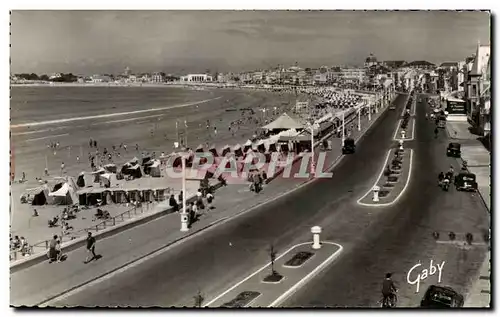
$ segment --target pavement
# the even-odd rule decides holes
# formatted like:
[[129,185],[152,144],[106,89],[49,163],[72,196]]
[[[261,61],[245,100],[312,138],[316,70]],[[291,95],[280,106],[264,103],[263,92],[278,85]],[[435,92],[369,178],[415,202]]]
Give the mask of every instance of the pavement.
[[[460,162],[463,160],[467,162],[468,170],[472,173],[476,174],[476,180],[478,184],[478,192],[489,212],[491,209],[491,153],[486,149],[478,136],[472,133],[468,122],[447,122],[446,130],[450,138],[453,142],[457,142],[461,144],[461,159],[456,159]],[[490,263],[491,259],[491,254],[489,251],[482,265],[481,270],[468,297],[466,298],[465,307],[490,307],[491,303]]]
[[[344,190],[344,186],[330,186],[336,182],[354,186],[361,181],[360,187],[365,191],[368,185],[363,183],[368,171],[380,168],[377,162],[367,162],[362,158],[381,155],[376,140],[383,140],[388,146],[396,117],[385,112],[360,142],[360,149],[356,155],[340,162],[332,179],[320,179],[284,197],[283,193],[303,183],[304,179],[279,178],[258,194],[250,192],[247,186],[226,187],[216,193],[215,210],[210,211],[194,224],[189,237],[179,231],[180,224],[178,215],[172,214],[98,241],[97,252],[104,256],[97,261],[86,265],[81,264],[86,252],[80,249],[69,253],[68,258],[64,263],[51,264],[45,263],[11,274],[11,304],[16,305],[34,305],[53,299],[49,305],[112,306],[172,306],[192,305],[192,296],[198,289],[207,294],[214,294],[221,291],[234,280],[257,265],[261,265],[269,241],[274,241],[279,249],[296,241],[304,241],[295,233],[310,229],[310,221],[330,215],[329,204],[342,206],[339,211],[349,207],[341,204],[353,194]],[[220,226],[214,226],[197,235],[196,231],[238,214],[242,214]],[[259,203],[269,200],[274,201],[258,207]],[[387,123],[391,125],[390,129],[383,128]],[[332,161],[336,159],[335,155],[330,155]],[[360,132],[354,131],[353,138]],[[180,241],[168,247],[173,241]],[[247,209],[255,207],[251,212]],[[102,296],[103,292],[110,295]],[[339,199],[332,201],[338,195]],[[334,146],[335,151],[341,152]]]

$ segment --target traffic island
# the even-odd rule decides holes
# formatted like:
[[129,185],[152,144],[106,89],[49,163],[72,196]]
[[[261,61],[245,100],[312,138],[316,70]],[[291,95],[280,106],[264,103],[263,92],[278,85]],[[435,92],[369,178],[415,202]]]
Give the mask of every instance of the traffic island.
[[415,119],[411,117],[410,116],[407,120],[403,119],[402,119],[398,121],[398,125],[395,131],[393,138],[394,141],[410,141],[414,140],[415,130]]
[[409,183],[411,176],[413,153],[413,149],[402,149],[398,146],[397,148],[389,150],[381,172],[377,180],[370,190],[361,198],[357,201],[359,205],[374,207],[379,206],[388,206],[397,202],[404,192]]
[[[297,290],[304,285],[322,270],[335,260],[342,251],[342,246],[333,242],[321,241],[319,249],[313,249],[314,244],[310,242],[302,243],[294,246],[282,254],[278,256],[274,262],[275,274],[271,271],[271,263],[252,273],[241,281],[236,281],[234,286],[233,286],[206,304],[206,306],[211,307],[241,308],[246,307],[275,307],[282,303]],[[272,279],[276,279],[281,276],[280,280],[276,282],[269,281]]]

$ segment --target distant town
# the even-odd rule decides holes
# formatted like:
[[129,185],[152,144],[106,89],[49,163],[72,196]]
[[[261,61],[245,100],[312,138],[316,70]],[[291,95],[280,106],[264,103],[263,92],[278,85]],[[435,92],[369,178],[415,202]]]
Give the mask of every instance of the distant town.
[[165,84],[198,85],[225,87],[232,87],[244,85],[257,85],[264,88],[277,85],[290,87],[299,86],[336,86],[349,89],[376,89],[382,86],[385,80],[390,79],[394,82],[397,90],[404,91],[415,89],[423,91],[435,91],[440,94],[443,102],[450,102],[466,109],[468,117],[472,124],[484,130],[490,131],[490,45],[478,45],[475,54],[467,57],[462,61],[448,61],[437,65],[427,61],[378,61],[377,57],[371,54],[366,58],[363,66],[354,67],[340,66],[324,66],[317,68],[304,68],[296,64],[290,67],[278,66],[270,69],[249,71],[235,73],[231,72],[225,73],[207,71],[199,74],[172,75],[164,72],[142,73],[135,73],[128,67],[120,74],[97,74],[89,76],[59,73],[48,75],[27,74],[27,73],[11,75],[11,84],[21,85],[26,84],[51,84],[60,83],[122,85]]

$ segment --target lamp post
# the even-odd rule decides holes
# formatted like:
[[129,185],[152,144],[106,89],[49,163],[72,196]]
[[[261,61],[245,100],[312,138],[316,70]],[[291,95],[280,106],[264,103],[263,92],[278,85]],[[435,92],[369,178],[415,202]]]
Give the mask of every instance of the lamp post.
[[343,110],[342,113],[342,146],[344,146],[345,136],[345,110]]
[[361,107],[359,107],[358,110],[358,131],[361,131]]
[[311,164],[310,168],[311,172],[311,176],[313,176],[314,178],[315,173],[315,169],[314,152],[314,133],[313,124],[312,124],[308,127],[310,128],[311,138]]
[[181,215],[181,227],[180,231],[182,232],[186,232],[189,230],[188,225],[188,215],[186,211],[186,194],[187,196],[186,189],[186,164],[184,152],[181,157],[182,173],[182,193],[183,191],[182,203],[183,207]]

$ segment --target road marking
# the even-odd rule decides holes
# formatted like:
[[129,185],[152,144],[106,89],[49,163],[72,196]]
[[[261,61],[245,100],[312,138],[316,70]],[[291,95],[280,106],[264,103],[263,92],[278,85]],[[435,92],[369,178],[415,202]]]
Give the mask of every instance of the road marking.
[[364,205],[364,204],[360,202],[367,196],[372,193],[372,191],[373,187],[377,185],[382,177],[385,169],[389,160],[392,149],[390,149],[387,154],[382,168],[377,179],[376,180],[373,186],[356,202],[359,204]]
[[[268,199],[249,208],[245,208],[241,211],[232,216],[222,218],[211,223],[211,225],[194,232],[186,235],[178,239],[165,247],[156,250],[142,258],[137,259],[125,264],[119,268],[103,274],[93,280],[88,281],[76,286],[62,294],[57,295],[35,306],[51,306],[51,304],[73,295],[113,277],[127,270],[143,263],[152,258],[159,255],[192,239],[205,232],[215,228],[237,218],[284,197],[321,178],[313,178],[283,193]],[[355,139],[355,144],[366,135],[366,132],[381,118],[383,114],[388,108],[387,106],[374,120],[370,120],[367,129]],[[334,169],[346,156],[341,154],[324,172],[328,172]],[[129,232],[128,229],[102,239],[100,241],[116,237],[122,234]],[[146,222],[134,227],[134,229],[145,225],[151,222]],[[169,214],[173,216],[178,214]],[[164,217],[160,217],[155,221]]]
[[398,138],[397,136],[400,131],[400,124],[402,120],[401,119],[399,123],[398,121],[398,125],[393,137],[393,140],[396,141],[401,141],[399,140],[406,141],[410,141],[414,140],[415,132],[416,121],[415,118],[411,118],[412,124],[412,131],[411,136],[410,138],[406,137],[404,139],[400,137]]
[[272,303],[267,307],[273,307],[279,305],[306,283],[310,280],[314,278],[317,274],[332,262],[336,259],[343,250],[343,247],[339,244],[331,242],[324,241],[321,243],[326,243],[335,245],[340,248],[333,254],[307,275]]
[[[410,149],[410,161],[409,174],[406,182],[402,190],[399,194],[393,201],[386,203],[373,203],[369,204],[360,202],[361,198],[357,203],[363,206],[376,207],[385,207],[393,205],[400,199],[406,190],[410,181],[412,174],[413,167],[412,163],[413,157],[413,149]],[[369,192],[362,197],[363,198],[368,194],[371,192]],[[377,182],[374,186],[377,185],[378,181]],[[383,169],[382,172],[383,174]]]
[[30,142],[46,139],[58,137],[65,136],[69,135],[69,133],[64,133],[66,134],[53,135],[44,137],[28,139],[24,141],[26,142]]
[[[281,302],[294,292],[304,283],[315,275],[337,256],[339,252],[343,251],[343,247],[339,244],[334,243],[325,241],[322,241],[322,243],[326,243],[338,246],[339,248],[336,252],[325,261],[323,262],[311,272],[302,279],[279,297],[278,299],[271,303],[268,307],[271,307]],[[245,282],[265,269],[271,265],[270,262],[259,269],[231,287],[210,301],[205,306],[209,306]],[[312,242],[306,242],[304,243],[296,244],[290,248],[285,252],[278,256],[275,261],[276,261],[283,257],[294,249],[301,246],[311,244],[312,246]]]
[[200,104],[209,102],[221,98],[220,96],[216,98],[208,99],[200,101],[183,104],[176,105],[165,107],[148,109],[117,113],[98,115],[82,117],[61,119],[55,120],[36,122],[18,124],[9,126],[12,128],[16,128],[32,126],[37,126],[69,122],[85,120],[103,118],[135,114],[149,112],[159,111],[180,108],[187,107]]

